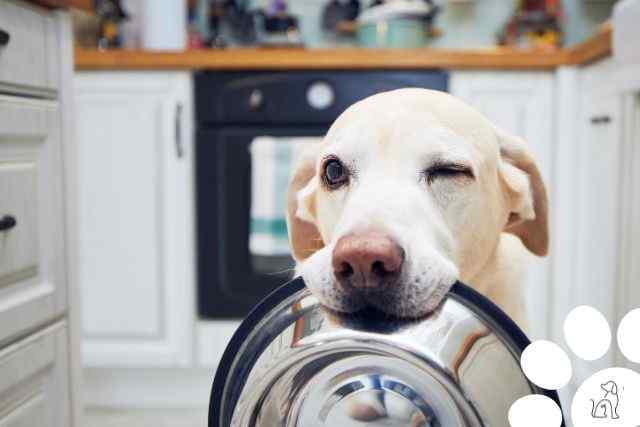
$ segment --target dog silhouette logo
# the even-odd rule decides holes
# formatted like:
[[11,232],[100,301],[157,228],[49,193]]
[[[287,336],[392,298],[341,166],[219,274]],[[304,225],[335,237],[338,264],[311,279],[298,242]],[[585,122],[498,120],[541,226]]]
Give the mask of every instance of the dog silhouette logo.
[[610,380],[600,385],[600,387],[604,392],[603,398],[599,400],[590,399],[592,407],[591,410],[591,415],[593,418],[604,419],[619,419],[618,407],[619,403],[618,387],[616,383]]

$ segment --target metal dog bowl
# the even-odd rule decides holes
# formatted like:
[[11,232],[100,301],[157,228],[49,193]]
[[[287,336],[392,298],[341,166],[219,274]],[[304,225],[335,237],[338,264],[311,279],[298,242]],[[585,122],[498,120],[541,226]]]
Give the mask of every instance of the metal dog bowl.
[[455,284],[436,312],[421,320],[402,321],[372,313],[341,316],[324,309],[306,289],[302,279],[296,279],[275,291],[256,307],[236,332],[226,350],[216,374],[211,395],[208,427],[249,426],[281,427],[358,426],[410,426],[415,427],[508,426],[507,414],[512,402],[527,394],[545,394],[559,403],[556,393],[538,388],[527,380],[519,365],[520,354],[529,342],[520,329],[498,308],[488,300],[463,284]]

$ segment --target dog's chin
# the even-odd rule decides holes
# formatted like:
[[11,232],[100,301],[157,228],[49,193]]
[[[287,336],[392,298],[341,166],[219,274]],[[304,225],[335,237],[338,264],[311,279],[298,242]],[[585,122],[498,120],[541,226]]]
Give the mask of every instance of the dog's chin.
[[394,290],[382,292],[346,293],[339,291],[334,287],[327,291],[322,292],[319,296],[320,302],[326,307],[332,311],[345,314],[361,313],[368,316],[378,313],[388,317],[402,319],[420,319],[435,311],[452,285],[445,282],[441,285],[435,286],[429,289],[423,290],[402,286]]
[[337,290],[337,289],[333,287],[327,290],[323,290],[319,295],[315,292],[312,291],[318,298],[321,304],[330,310],[338,313],[349,314],[357,312],[365,308],[366,302],[361,295],[351,294],[347,294]]

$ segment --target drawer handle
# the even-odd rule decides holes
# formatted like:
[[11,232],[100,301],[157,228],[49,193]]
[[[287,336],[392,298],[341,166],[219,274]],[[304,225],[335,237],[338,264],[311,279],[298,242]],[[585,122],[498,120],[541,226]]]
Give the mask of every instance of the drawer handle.
[[10,34],[6,31],[0,28],[0,47],[8,45],[11,37],[10,38]]
[[8,231],[17,225],[17,221],[16,221],[15,217],[14,217],[10,215],[4,215],[0,220],[0,232]]
[[177,102],[175,110],[174,123],[175,127],[174,129],[175,133],[174,135],[176,154],[177,158],[182,158],[184,153],[182,138],[182,120],[183,106],[181,102]]
[[590,119],[591,123],[594,124],[606,124],[610,122],[611,122],[611,117],[606,115],[601,115],[603,116],[595,116]]

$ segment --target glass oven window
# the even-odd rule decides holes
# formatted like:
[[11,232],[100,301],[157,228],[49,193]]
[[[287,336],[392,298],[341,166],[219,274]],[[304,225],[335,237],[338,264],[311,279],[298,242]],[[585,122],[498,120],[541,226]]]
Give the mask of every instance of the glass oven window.
[[252,267],[257,273],[274,274],[288,273],[294,267],[289,246],[286,222],[286,200],[287,190],[295,162],[298,157],[308,144],[320,142],[321,137],[291,137],[257,136],[251,141],[249,148],[251,159],[251,206],[249,230],[249,245]]

